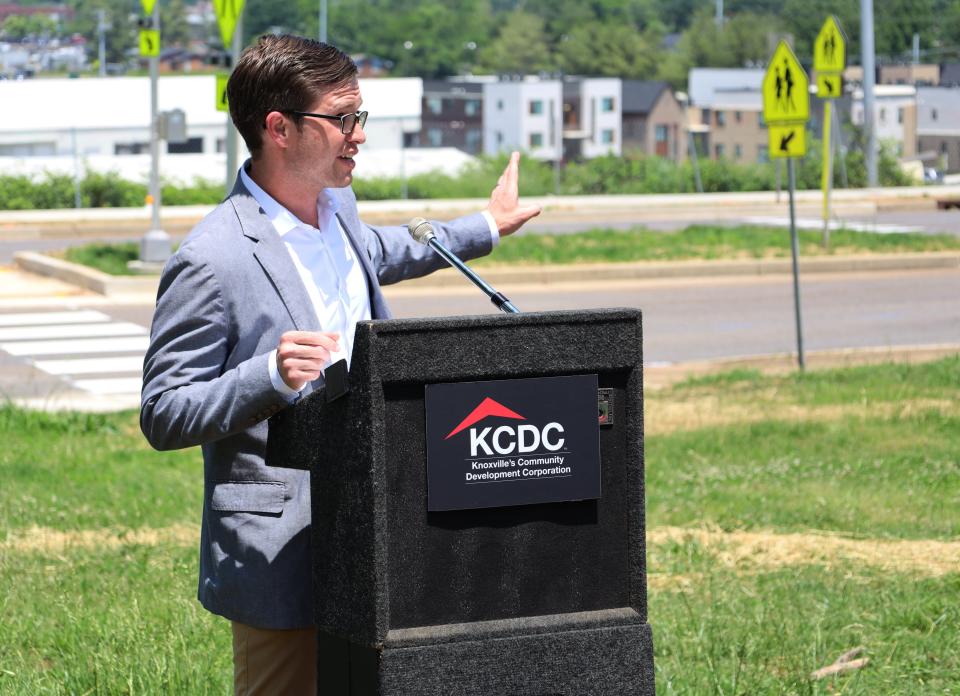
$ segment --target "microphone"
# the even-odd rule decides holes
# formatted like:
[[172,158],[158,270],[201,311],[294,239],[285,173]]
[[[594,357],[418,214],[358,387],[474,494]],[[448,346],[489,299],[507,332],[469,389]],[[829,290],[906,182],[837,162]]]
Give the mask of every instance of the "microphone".
[[457,269],[486,294],[497,308],[506,313],[521,313],[505,295],[497,291],[483,280],[452,252],[448,249],[437,239],[436,234],[430,222],[420,216],[411,220],[407,227],[410,234],[415,241],[429,246],[452,266]]

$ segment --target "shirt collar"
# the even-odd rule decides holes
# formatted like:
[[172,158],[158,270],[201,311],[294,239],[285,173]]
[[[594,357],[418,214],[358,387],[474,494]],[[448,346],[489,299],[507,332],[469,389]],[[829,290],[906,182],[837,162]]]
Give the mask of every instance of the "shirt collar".
[[[312,229],[312,226],[304,222],[278,202],[258,185],[249,175],[245,166],[240,168],[240,178],[244,185],[260,206],[281,238],[295,229],[300,228]],[[339,211],[338,199],[332,195],[331,189],[323,189],[318,197],[317,204],[320,226],[322,230],[327,220]]]

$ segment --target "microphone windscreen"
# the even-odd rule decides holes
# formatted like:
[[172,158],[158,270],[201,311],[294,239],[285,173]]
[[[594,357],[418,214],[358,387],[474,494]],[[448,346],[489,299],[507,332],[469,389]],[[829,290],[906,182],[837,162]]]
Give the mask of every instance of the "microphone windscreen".
[[433,228],[429,221],[421,217],[418,217],[411,220],[407,226],[409,232],[415,241],[426,245],[430,240],[436,236]]

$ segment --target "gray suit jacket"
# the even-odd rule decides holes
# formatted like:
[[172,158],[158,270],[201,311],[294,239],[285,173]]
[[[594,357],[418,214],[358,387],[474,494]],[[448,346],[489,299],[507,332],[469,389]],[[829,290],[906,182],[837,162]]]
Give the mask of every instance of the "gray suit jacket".
[[[268,418],[286,405],[270,382],[266,359],[286,330],[322,330],[302,282],[283,243],[257,203],[239,180],[230,196],[195,227],[163,270],[145,363],[140,420],[143,433],[153,447],[163,450],[201,445],[204,459],[204,502],[201,533],[199,599],[208,610],[236,621],[263,628],[287,629],[312,625],[309,472],[264,465]],[[390,318],[379,286],[430,272],[446,264],[430,249],[413,241],[403,227],[372,228],[359,221],[354,194],[349,188],[335,191],[340,198],[339,219],[366,274],[373,319]],[[481,214],[434,226],[441,240],[468,259],[491,251],[489,227]]]

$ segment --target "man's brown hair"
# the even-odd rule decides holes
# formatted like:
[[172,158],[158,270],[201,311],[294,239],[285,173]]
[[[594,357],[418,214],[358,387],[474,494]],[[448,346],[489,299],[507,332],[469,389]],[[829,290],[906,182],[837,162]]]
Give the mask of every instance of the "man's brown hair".
[[352,59],[336,47],[310,39],[288,35],[265,35],[242,53],[227,83],[227,93],[231,117],[252,156],[258,157],[262,147],[262,135],[267,114],[272,111],[309,111],[314,101],[329,89],[340,86],[356,76],[357,68]]

